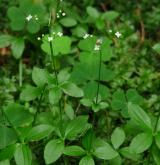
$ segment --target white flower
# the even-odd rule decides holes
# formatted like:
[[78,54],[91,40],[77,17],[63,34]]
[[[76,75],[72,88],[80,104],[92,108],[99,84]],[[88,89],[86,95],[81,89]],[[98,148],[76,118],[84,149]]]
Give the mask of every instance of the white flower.
[[100,46],[96,44],[94,48],[95,52],[96,51],[100,50]]
[[29,21],[33,18],[31,14],[29,14],[26,18],[27,21]]
[[86,33],[83,37],[85,39],[89,37],[90,35]]
[[41,40],[41,38],[39,37],[37,37],[37,40]]
[[96,43],[100,45],[102,44],[102,39],[97,39]]
[[59,14],[57,12],[57,18],[60,18]]
[[65,16],[67,14],[63,12],[62,15],[63,16]]
[[59,37],[63,36],[63,33],[62,32],[58,32],[57,34]]
[[53,37],[48,37],[48,41],[51,42],[53,39]]
[[117,38],[120,38],[122,34],[121,33],[117,31],[115,34]]
[[60,13],[62,13],[62,10],[59,10]]

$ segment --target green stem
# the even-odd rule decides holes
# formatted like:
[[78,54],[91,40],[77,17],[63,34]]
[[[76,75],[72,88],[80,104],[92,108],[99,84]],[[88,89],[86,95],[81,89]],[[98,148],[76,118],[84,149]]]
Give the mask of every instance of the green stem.
[[98,98],[100,85],[101,72],[102,58],[102,54],[100,49],[99,53],[100,52],[99,64],[98,75],[98,83],[97,87],[96,100],[96,105],[98,102]]
[[33,126],[35,124],[37,117],[41,104],[44,93],[46,88],[46,84],[45,84],[42,92],[39,99],[38,103],[37,110],[34,117]]
[[21,87],[22,86],[23,76],[23,67],[21,66],[23,66],[22,62],[22,58],[20,58],[19,61],[19,86]]

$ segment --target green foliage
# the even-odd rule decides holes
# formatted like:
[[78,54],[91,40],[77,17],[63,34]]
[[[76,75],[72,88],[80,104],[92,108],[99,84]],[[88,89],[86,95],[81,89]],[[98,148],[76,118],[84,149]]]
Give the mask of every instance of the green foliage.
[[160,112],[159,81],[160,77],[159,68],[159,55],[160,51],[159,36],[159,28],[160,6],[158,0],[149,1],[143,0],[138,5],[128,1],[114,0],[116,1],[77,0],[76,3],[72,0],[66,1],[57,0],[53,1],[49,0],[25,0],[21,1],[5,0],[0,0],[0,19],[1,23],[0,46],[0,63],[1,67],[0,76],[0,165],[24,165],[53,164],[57,165],[62,164],[68,165],[72,164],[87,165],[103,164],[116,165],[151,164],[156,165],[160,165]]

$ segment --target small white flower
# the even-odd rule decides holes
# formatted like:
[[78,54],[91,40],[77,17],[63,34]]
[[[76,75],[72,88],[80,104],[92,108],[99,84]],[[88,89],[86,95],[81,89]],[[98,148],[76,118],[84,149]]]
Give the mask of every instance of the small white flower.
[[121,33],[117,31],[115,34],[117,38],[120,38],[122,34]]
[[54,35],[55,35],[55,32],[51,33]]
[[57,18],[60,18],[59,14],[57,12]]
[[31,14],[29,14],[26,18],[27,21],[29,21],[33,18]]
[[62,13],[62,10],[59,10],[60,13]]
[[108,32],[111,33],[112,33],[112,29],[109,29]]
[[100,50],[100,46],[96,44],[94,48],[95,52],[96,51]]
[[37,40],[41,40],[41,38],[39,37],[37,37]]
[[63,11],[62,16],[66,16],[66,12],[65,14]]
[[89,37],[90,35],[86,33],[83,37],[85,39]]
[[90,37],[93,37],[93,35],[90,35]]
[[58,32],[57,34],[59,37],[63,36],[63,33],[62,32]]
[[48,37],[48,41],[51,42],[53,39],[53,37]]
[[44,37],[44,34],[42,34],[42,37]]

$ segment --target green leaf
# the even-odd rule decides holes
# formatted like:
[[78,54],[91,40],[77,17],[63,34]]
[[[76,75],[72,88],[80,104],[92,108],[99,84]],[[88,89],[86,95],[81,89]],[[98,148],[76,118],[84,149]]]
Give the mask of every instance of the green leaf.
[[28,22],[27,26],[27,30],[31,33],[36,33],[40,30],[40,26],[39,22],[36,21],[36,20],[32,20]]
[[82,89],[77,86],[76,85],[72,83],[67,82],[62,84],[61,83],[61,87],[63,91],[63,92],[70,96],[75,97],[83,97],[83,93]]
[[21,58],[22,55],[25,48],[25,46],[24,39],[22,38],[16,38],[14,37],[12,41],[11,46],[12,52],[14,57],[17,59]]
[[84,157],[80,160],[79,165],[95,165],[94,159],[90,156],[88,155]]
[[152,134],[150,133],[141,133],[139,134],[135,137],[133,138],[131,142],[130,147],[134,152],[138,154],[139,153],[141,153],[145,151],[151,146],[152,142]]
[[20,99],[24,101],[30,101],[36,99],[39,95],[40,97],[41,92],[42,92],[41,88],[36,87],[28,85],[22,90],[22,91],[20,95]]
[[89,130],[88,130],[86,134],[85,133],[85,137],[84,135],[82,139],[82,144],[85,149],[89,151],[92,149],[94,142],[96,139],[95,135],[92,129],[91,129]]
[[113,131],[113,132],[111,136],[111,140],[112,144],[116,150],[117,149],[118,149],[123,142],[124,142],[125,138],[125,133],[122,128],[118,127]]
[[49,141],[45,147],[44,152],[44,157],[46,164],[49,164],[54,162],[59,159],[63,152],[64,148],[64,142],[58,139],[54,139],[54,140]]
[[160,132],[156,134],[158,135],[155,136],[155,141],[158,148],[160,149]]
[[17,144],[16,150],[14,155],[15,159],[17,165],[31,165],[32,163],[32,154],[30,149],[27,145],[23,144]]
[[2,34],[1,36],[0,34],[0,48],[8,47],[11,43],[12,41],[12,36],[6,34]]
[[70,17],[66,17],[64,18],[63,18],[59,21],[63,26],[68,27],[72,27],[76,25],[77,23],[78,22],[74,19]]
[[160,53],[160,43],[158,43],[156,44],[152,47],[159,55]]
[[0,126],[0,149],[4,148],[9,145],[15,143],[17,140],[17,136],[15,132],[12,128],[9,128],[4,126]]
[[[66,36],[61,36],[63,37],[55,37],[51,43],[52,43],[53,51],[54,56],[56,56],[60,54],[64,55],[70,53],[71,47],[71,40],[70,38]],[[48,41],[47,35],[46,38],[45,36],[42,44],[41,47],[43,51],[50,55],[51,55],[50,44]]]
[[151,121],[149,117],[145,111],[139,106],[135,104],[133,104],[129,102],[128,105],[129,116],[130,116],[131,118],[141,129],[146,130],[150,130],[151,132],[152,128]]
[[32,128],[28,133],[26,139],[28,141],[38,141],[48,136],[53,132],[54,128],[50,125],[44,124],[40,124],[42,125],[38,125]]
[[24,108],[25,107],[16,103],[10,103],[7,107],[6,106],[4,110],[6,117],[7,115],[7,119],[11,122],[10,123],[16,127],[30,125],[33,120],[33,116],[30,112],[29,114],[29,111]]
[[87,8],[87,12],[89,16],[95,19],[97,19],[100,15],[100,14],[97,10],[96,8],[89,6]]
[[62,95],[62,92],[60,88],[58,87],[53,87],[55,88],[51,88],[49,91],[49,101],[51,104],[55,104],[58,103],[58,102],[60,99]]
[[74,118],[74,111],[71,105],[67,104],[66,103],[64,108],[66,109],[64,109],[66,114],[69,118],[69,119],[73,120]]
[[0,161],[0,165],[10,165],[10,161],[8,160],[2,160],[4,161]]
[[86,128],[87,123],[88,119],[88,117],[86,116],[78,116],[78,117],[70,121],[66,127],[65,134],[65,138],[68,139],[72,139],[76,137],[77,135],[82,133]]
[[85,150],[79,146],[68,146],[67,148],[66,146],[63,152],[65,155],[72,156],[81,156],[85,155]]
[[113,21],[118,18],[119,14],[118,12],[114,11],[110,11],[112,10],[106,12],[102,15],[102,19],[108,21]]
[[123,147],[125,148],[121,148],[119,151],[121,155],[122,154],[124,157],[135,161],[139,159],[140,155],[139,155],[133,151],[130,147]]
[[0,161],[8,159],[10,159],[8,160],[12,159],[13,156],[16,148],[16,145],[14,144],[12,145],[11,145],[1,150],[0,151]]
[[118,153],[106,142],[100,139],[98,139],[94,142],[97,143],[94,148],[95,148],[94,152],[93,153],[95,156],[101,159],[108,160],[112,159],[118,156]]
[[46,83],[47,83],[49,78],[49,74],[45,69],[41,69],[36,67],[34,67],[32,73],[32,79],[35,84],[40,87],[44,86],[45,84]]
[[158,147],[154,144],[151,151],[152,153],[153,158],[155,163],[157,164],[155,165],[160,165],[160,158],[159,154],[160,156],[160,151]]

